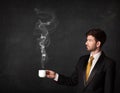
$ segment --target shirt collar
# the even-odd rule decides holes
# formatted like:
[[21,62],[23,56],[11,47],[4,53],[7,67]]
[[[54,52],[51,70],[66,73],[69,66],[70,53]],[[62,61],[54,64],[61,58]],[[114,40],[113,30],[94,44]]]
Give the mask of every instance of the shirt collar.
[[[101,51],[99,52],[93,56],[95,60],[97,57],[97,60],[100,56],[102,52]],[[92,56],[91,52],[90,55],[91,56]]]

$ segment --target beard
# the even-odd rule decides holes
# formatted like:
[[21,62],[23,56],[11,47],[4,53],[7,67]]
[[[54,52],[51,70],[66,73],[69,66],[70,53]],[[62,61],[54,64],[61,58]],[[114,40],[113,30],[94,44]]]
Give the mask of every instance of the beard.
[[86,46],[87,51],[92,52],[90,51],[94,51],[98,48],[94,47]]

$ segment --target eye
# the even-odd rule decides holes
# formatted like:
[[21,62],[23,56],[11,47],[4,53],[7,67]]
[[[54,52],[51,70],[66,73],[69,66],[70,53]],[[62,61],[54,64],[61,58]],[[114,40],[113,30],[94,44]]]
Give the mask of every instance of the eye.
[[89,39],[87,41],[91,42],[93,40]]

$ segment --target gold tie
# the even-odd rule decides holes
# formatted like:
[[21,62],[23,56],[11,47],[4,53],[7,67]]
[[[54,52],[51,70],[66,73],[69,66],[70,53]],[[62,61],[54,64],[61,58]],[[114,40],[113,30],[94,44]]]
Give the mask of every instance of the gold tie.
[[87,65],[86,72],[86,80],[87,82],[90,70],[92,63],[92,62],[94,58],[95,57],[91,56]]

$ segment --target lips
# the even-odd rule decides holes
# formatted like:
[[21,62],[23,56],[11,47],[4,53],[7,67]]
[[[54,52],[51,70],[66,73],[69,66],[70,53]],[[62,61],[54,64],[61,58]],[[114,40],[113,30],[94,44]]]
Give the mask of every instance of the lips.
[[88,48],[87,44],[86,47],[87,48]]

